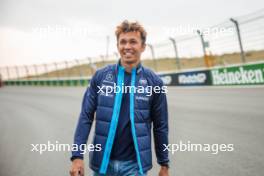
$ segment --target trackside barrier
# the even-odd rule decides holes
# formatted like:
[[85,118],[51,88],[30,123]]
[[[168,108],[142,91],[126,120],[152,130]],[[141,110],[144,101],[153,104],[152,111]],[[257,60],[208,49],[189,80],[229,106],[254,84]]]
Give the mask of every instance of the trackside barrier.
[[[223,67],[216,67],[209,69],[204,69],[192,71],[186,71],[174,73],[159,74],[165,85],[172,86],[217,86],[222,85],[220,86],[237,85],[264,85],[264,62],[260,62],[258,63],[252,63],[240,65],[231,66]],[[74,86],[87,86],[89,82],[89,77],[84,79],[76,79],[44,80],[12,80],[4,81],[4,85],[13,86]]]
[[193,71],[177,73],[172,73],[164,74],[160,75],[161,78],[164,84],[170,86],[196,86],[211,85],[212,81],[210,75],[210,71],[208,70],[202,70],[200,71]]
[[4,82],[4,85],[11,86],[87,86],[89,82],[89,79],[76,79],[72,80],[9,80]]
[[262,64],[252,64],[240,66],[224,68],[212,69],[211,71],[212,85],[259,85],[264,84],[264,63],[260,63]]
[[254,63],[233,66],[223,67],[217,67],[210,69],[191,71],[176,73],[170,73],[159,75],[163,81],[165,85],[172,86],[217,86],[222,85],[220,86],[237,85],[264,85],[264,62]]

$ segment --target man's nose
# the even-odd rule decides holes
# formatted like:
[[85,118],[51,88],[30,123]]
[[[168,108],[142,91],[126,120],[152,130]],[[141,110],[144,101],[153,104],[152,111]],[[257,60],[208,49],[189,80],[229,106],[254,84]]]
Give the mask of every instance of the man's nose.
[[126,49],[130,49],[131,47],[130,43],[128,42],[127,42],[124,47]]

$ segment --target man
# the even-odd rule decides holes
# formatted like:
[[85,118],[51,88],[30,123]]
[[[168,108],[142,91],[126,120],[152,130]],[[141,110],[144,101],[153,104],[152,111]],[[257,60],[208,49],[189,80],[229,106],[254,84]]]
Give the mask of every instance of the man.
[[[101,175],[118,175],[123,176],[146,175],[148,170],[152,169],[151,135],[152,121],[157,161],[161,167],[159,172],[159,176],[168,176],[168,152],[165,148],[168,144],[168,116],[166,95],[162,81],[155,73],[141,65],[140,58],[146,47],[146,32],[142,26],[136,22],[131,23],[126,20],[116,28],[117,46],[121,58],[117,64],[108,66],[97,71],[90,82],[90,86],[87,90],[84,96],[80,115],[73,143],[79,146],[86,144],[94,118],[95,111],[96,114],[95,134],[93,140],[94,146],[100,145],[102,150],[94,150],[89,152],[89,166],[94,172],[94,176]],[[72,166],[70,172],[71,176],[84,175],[84,169],[83,156],[80,150],[72,152]]]

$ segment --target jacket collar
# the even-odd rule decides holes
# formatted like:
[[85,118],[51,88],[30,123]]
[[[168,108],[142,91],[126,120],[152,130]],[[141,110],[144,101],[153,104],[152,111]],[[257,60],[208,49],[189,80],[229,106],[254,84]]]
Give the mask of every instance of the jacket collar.
[[[137,64],[136,73],[139,74],[142,70],[142,64],[140,61],[138,65]],[[118,73],[118,67],[121,66],[121,59],[119,59],[115,67],[115,72]]]

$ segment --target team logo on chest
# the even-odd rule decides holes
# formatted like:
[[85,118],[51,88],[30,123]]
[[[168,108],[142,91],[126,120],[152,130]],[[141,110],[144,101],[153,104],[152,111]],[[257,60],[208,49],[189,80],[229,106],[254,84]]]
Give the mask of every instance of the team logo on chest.
[[109,81],[113,81],[113,74],[109,73],[106,75],[106,80]]
[[148,85],[147,84],[147,80],[143,78],[142,77],[139,81],[139,85],[144,86]]

